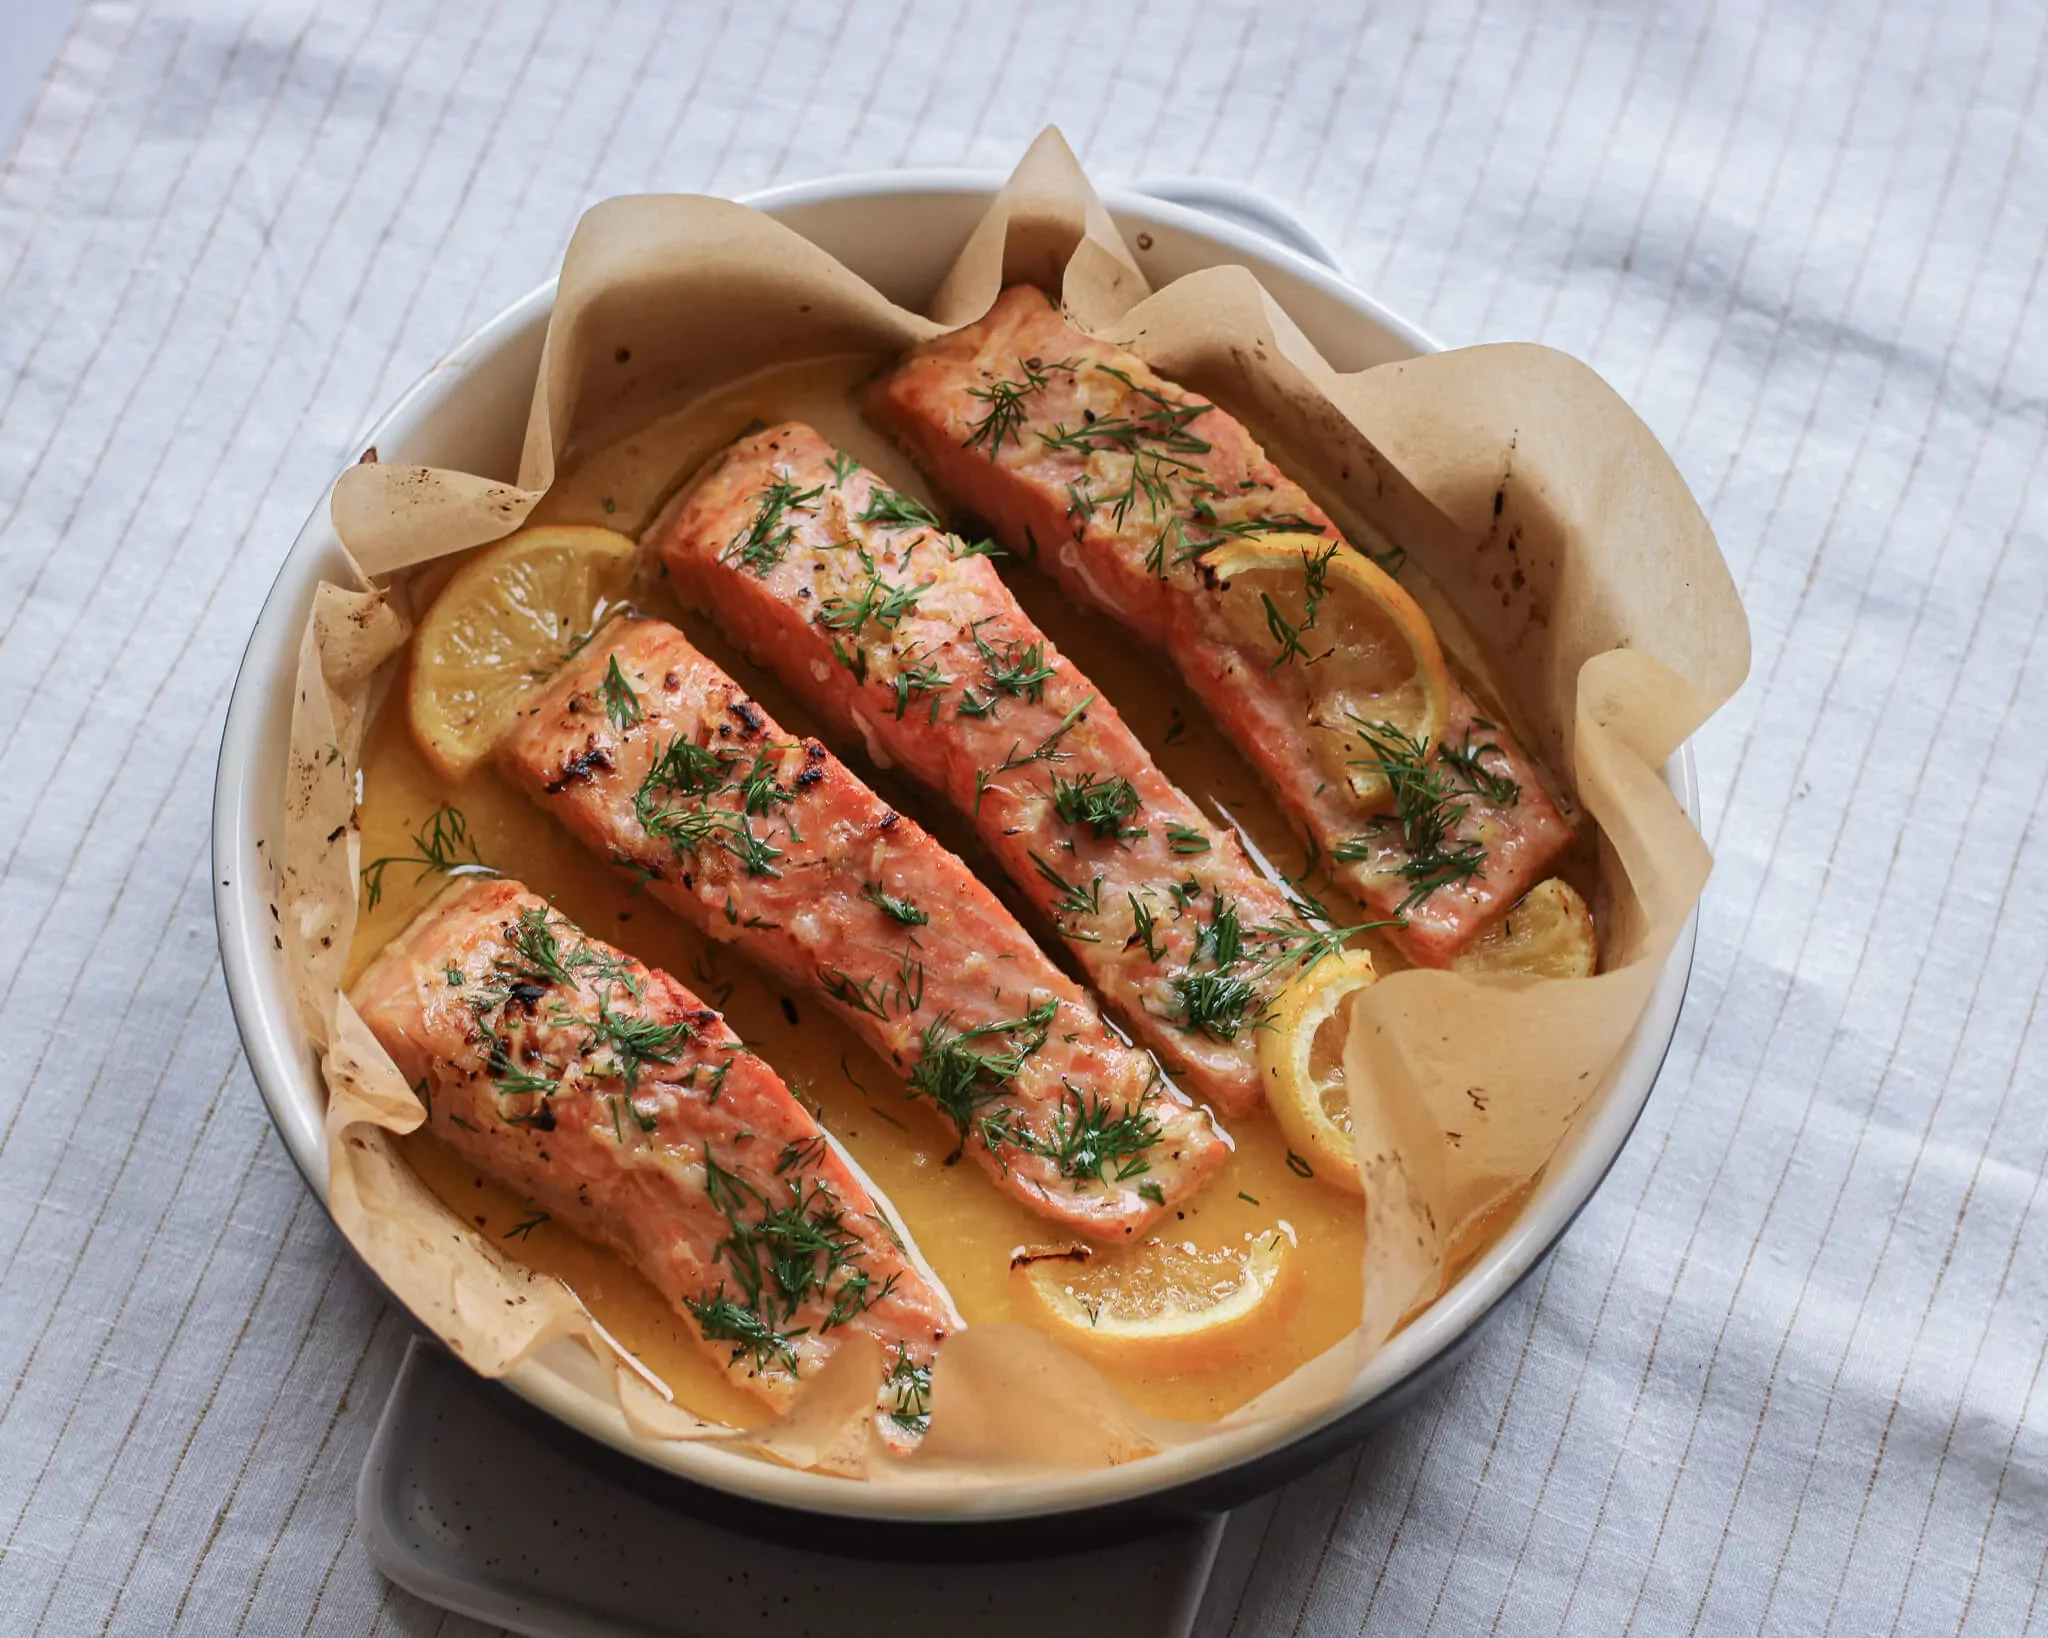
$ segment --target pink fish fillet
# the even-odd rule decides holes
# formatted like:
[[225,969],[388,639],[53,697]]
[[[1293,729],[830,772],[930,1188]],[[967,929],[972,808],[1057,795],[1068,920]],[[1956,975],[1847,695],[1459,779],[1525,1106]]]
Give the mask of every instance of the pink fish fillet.
[[427,1128],[488,1174],[529,1196],[541,1213],[616,1248],[674,1305],[744,1389],[780,1408],[851,1331],[874,1336],[892,1363],[876,1412],[884,1435],[900,1446],[923,1430],[934,1352],[959,1321],[948,1296],[908,1252],[888,1216],[772,1069],[746,1049],[720,1016],[674,979],[581,932],[516,881],[478,879],[451,886],[378,957],[351,991],[356,1009],[428,1106]]
[[1003,869],[1048,918],[1124,1025],[1227,1114],[1248,1111],[1262,1100],[1254,1029],[1267,1001],[1291,970],[1324,946],[1281,887],[1255,869],[1234,831],[1215,825],[1161,771],[1112,706],[1030,620],[987,557],[942,531],[929,513],[798,422],[741,437],[648,531],[676,583],[742,646],[882,766],[901,768],[968,818]]
[[1547,873],[1574,837],[1533,763],[1454,681],[1448,732],[1438,744],[1414,750],[1362,737],[1355,749],[1360,764],[1413,755],[1445,793],[1441,836],[1398,823],[1385,805],[1362,807],[1312,743],[1300,666],[1274,665],[1270,654],[1250,651],[1223,620],[1217,575],[1205,571],[1204,553],[1235,536],[1282,532],[1302,539],[1305,570],[1319,549],[1353,550],[1302,489],[1278,469],[1237,420],[1156,374],[1135,355],[1081,333],[1035,287],[1008,288],[983,320],[917,348],[870,392],[869,413],[904,445],[942,494],[991,525],[1010,550],[1036,557],[1073,597],[1103,609],[1164,653],[1362,903],[1401,925],[1392,935],[1414,961],[1440,966]]
[[912,1096],[933,1105],[999,1186],[1061,1226],[1107,1240],[1128,1239],[1199,1188],[1227,1157],[1227,1142],[1207,1116],[1166,1085],[1149,1056],[1112,1033],[1090,998],[1048,959],[984,885],[915,823],[891,810],[818,742],[787,736],[737,684],[667,624],[625,619],[605,628],[521,715],[497,751],[501,766],[588,846],[644,880],[651,895],[712,937],[732,944],[787,983],[818,995],[907,1078]]

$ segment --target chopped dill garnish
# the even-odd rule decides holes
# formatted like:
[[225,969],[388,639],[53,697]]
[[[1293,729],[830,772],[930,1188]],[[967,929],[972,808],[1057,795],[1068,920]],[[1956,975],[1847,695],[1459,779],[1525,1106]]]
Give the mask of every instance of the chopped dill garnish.
[[[1518,804],[1521,788],[1518,782],[1508,775],[1495,773],[1485,768],[1481,760],[1485,754],[1506,755],[1498,744],[1490,741],[1476,745],[1472,744],[1472,727],[1468,724],[1461,744],[1455,747],[1446,740],[1440,742],[1437,748],[1439,757],[1469,792],[1496,807],[1510,807]],[[1492,724],[1480,723],[1479,727],[1491,729]]]
[[1165,1191],[1157,1181],[1147,1180],[1137,1185],[1137,1192],[1153,1204],[1164,1207],[1166,1203]]
[[[720,1165],[706,1144],[704,1195],[727,1219],[728,1231],[717,1247],[739,1293],[733,1306],[743,1309],[768,1330],[787,1324],[807,1301],[830,1302],[829,1311],[817,1328],[821,1333],[849,1320],[894,1288],[894,1276],[877,1288],[859,1264],[865,1254],[859,1236],[847,1225],[839,1199],[826,1184],[796,1178],[788,1202],[774,1206],[762,1188]],[[784,1342],[804,1331],[781,1331]],[[793,1372],[795,1364],[784,1349],[784,1358]]]
[[1049,1128],[1042,1133],[1015,1131],[1012,1141],[1052,1162],[1062,1177],[1076,1181],[1126,1181],[1150,1170],[1144,1153],[1162,1140],[1162,1128],[1142,1103],[1118,1112],[1093,1092],[1085,1096],[1063,1081],[1063,1096]]
[[1073,358],[1048,365],[1037,357],[1017,360],[1024,375],[1018,380],[998,377],[986,387],[969,388],[969,395],[988,407],[983,416],[972,425],[963,448],[985,447],[990,463],[994,463],[1006,437],[1022,445],[1021,429],[1026,416],[1026,399],[1043,390],[1055,370],[1072,374],[1078,363]]
[[[712,844],[722,848],[754,876],[779,877],[773,862],[783,851],[755,834],[747,814],[763,813],[790,796],[775,783],[767,753],[761,753],[745,775],[732,779],[736,759],[699,746],[680,734],[655,758],[631,800],[635,817],[646,834],[666,842],[678,857],[693,856]],[[742,813],[711,806],[706,798],[736,783],[742,799]],[[694,807],[673,802],[672,797],[697,797]]]
[[856,517],[856,521],[900,529],[921,528],[939,532],[942,528],[940,521],[930,508],[913,498],[878,484],[873,490],[865,507]]
[[885,994],[873,977],[856,980],[842,969],[820,967],[815,978],[827,995],[846,1007],[882,1019],[888,1018]]
[[1103,449],[1135,454],[1146,443],[1178,454],[1207,453],[1212,445],[1186,431],[1189,424],[1214,407],[1206,402],[1183,403],[1135,382],[1124,370],[1096,362],[1094,371],[1114,378],[1143,402],[1131,415],[1092,419],[1071,433],[1061,426],[1040,437],[1046,447],[1082,453]]
[[875,906],[891,919],[905,926],[921,926],[929,923],[930,915],[908,899],[890,895],[877,882],[866,882],[863,887],[862,898]]
[[682,1048],[697,1037],[697,1028],[685,1019],[665,1022],[653,1017],[623,1017],[611,1010],[609,998],[600,999],[598,1017],[590,1027],[591,1034],[583,1049],[587,1053],[603,1048],[611,1052],[610,1072],[620,1080],[629,1094],[636,1089],[641,1069],[647,1064],[673,1065]]
[[800,1171],[820,1165],[829,1153],[829,1142],[821,1130],[807,1138],[786,1144],[777,1160],[776,1175],[781,1176],[790,1171]]
[[1224,1042],[1234,1041],[1246,1021],[1246,1014],[1258,1006],[1262,998],[1256,985],[1248,979],[1212,971],[1182,973],[1169,982],[1181,1008],[1180,1027],[1190,1033],[1202,1033]]
[[1021,1071],[1025,1062],[1043,1046],[1057,1011],[1057,1002],[1049,999],[1016,1018],[995,1022],[965,1032],[951,1029],[949,1013],[938,1018],[922,1032],[920,1059],[908,1074],[909,1096],[929,1098],[954,1126],[960,1139],[948,1163],[962,1153],[980,1107],[996,1098]]
[[918,1365],[911,1360],[905,1343],[899,1342],[895,1360],[882,1385],[894,1398],[889,1418],[910,1433],[921,1435],[928,1430],[930,1419],[931,1367]]
[[1171,851],[1180,855],[1192,855],[1208,852],[1211,848],[1211,841],[1201,830],[1176,823],[1169,823],[1166,828]]
[[[1475,843],[1456,840],[1452,834],[1469,809],[1440,766],[1430,766],[1427,744],[1388,722],[1367,722],[1355,716],[1351,719],[1373,754],[1352,764],[1377,770],[1386,778],[1394,799],[1394,812],[1371,820],[1368,830],[1397,829],[1407,855],[1397,870],[1412,886],[1396,910],[1402,915],[1440,888],[1459,884],[1483,873],[1486,851]],[[1332,856],[1345,857],[1354,844],[1339,842]]]
[[552,1077],[509,1067],[504,1073],[494,1078],[493,1083],[499,1094],[506,1097],[529,1095],[550,1096],[557,1090],[557,1081]]
[[1153,911],[1132,892],[1127,897],[1133,916],[1133,933],[1124,945],[1126,949],[1142,944],[1148,959],[1157,962],[1163,954],[1163,948],[1156,939],[1156,919]]
[[534,1229],[552,1220],[551,1214],[544,1210],[530,1209],[526,1216],[506,1230],[502,1237],[506,1239],[518,1238],[523,1240],[529,1236]]
[[411,838],[414,850],[411,854],[387,856],[371,862],[360,871],[365,890],[365,909],[375,910],[381,901],[385,872],[393,866],[417,866],[414,886],[433,873],[483,872],[489,869],[483,865],[461,810],[446,803],[435,810]]
[[974,811],[978,815],[982,797],[990,781],[1001,774],[1037,761],[1050,763],[1064,759],[1067,753],[1058,749],[1060,742],[1083,717],[1097,697],[1091,693],[1067,712],[1059,724],[1044,737],[1036,748],[1027,753],[1022,751],[1021,743],[1015,744],[1003,762],[994,769],[977,769]]
[[858,462],[851,454],[841,450],[835,450],[827,461],[828,469],[832,472],[835,488],[843,486],[847,478],[858,469]]
[[[932,662],[914,663],[907,657],[891,683],[896,695],[895,715],[898,721],[903,719],[911,700],[921,693],[936,693],[951,685],[954,680]],[[933,705],[934,713],[940,702],[935,699]]]
[[1278,646],[1278,652],[1267,668],[1268,676],[1280,666],[1298,658],[1306,662],[1310,657],[1308,651],[1301,641],[1301,634],[1311,622],[1306,620],[1300,628],[1290,624],[1268,593],[1260,592],[1261,600],[1265,610],[1268,630]]
[[825,491],[822,485],[801,491],[782,476],[762,488],[751,523],[733,538],[721,555],[721,562],[736,562],[763,578],[782,562],[794,540],[796,524],[787,517],[790,512],[811,512]]
[[798,1361],[791,1345],[796,1338],[808,1334],[808,1326],[780,1331],[752,1309],[728,1297],[723,1282],[716,1290],[697,1297],[685,1297],[684,1302],[705,1341],[734,1343],[732,1362],[750,1357],[755,1372],[765,1371],[779,1362],[794,1375]]
[[934,582],[926,581],[911,585],[894,585],[885,580],[874,558],[862,549],[860,559],[867,576],[857,596],[834,595],[823,600],[814,622],[857,643],[869,623],[892,633]]
[[606,672],[600,684],[600,697],[605,712],[615,729],[622,733],[643,720],[644,712],[637,694],[621,668],[618,657],[615,653],[610,659]]
[[1044,686],[1056,673],[1056,668],[1046,663],[1044,642],[1040,640],[1026,645],[1014,638],[1000,653],[981,636],[980,628],[986,619],[973,622],[969,632],[984,662],[986,685],[997,692],[1037,703],[1042,699]]
[[732,758],[709,747],[697,745],[685,736],[678,735],[656,756],[643,779],[642,789],[653,788],[665,794],[706,796],[723,787],[728,779]]
[[1337,542],[1333,542],[1319,552],[1303,550],[1304,596],[1304,615],[1303,630],[1315,629],[1321,602],[1327,592],[1327,581],[1329,568],[1339,549]]
[[1214,893],[1210,922],[1198,931],[1193,960],[1208,961],[1219,970],[1226,970],[1236,965],[1244,951],[1244,930],[1235,906],[1219,889]]
[[1098,874],[1084,887],[1079,887],[1063,878],[1055,867],[1033,851],[1030,856],[1040,876],[1055,889],[1056,895],[1048,907],[1052,915],[1100,915],[1101,907],[1100,900],[1103,878]]
[[1146,827],[1127,824],[1143,806],[1135,787],[1128,778],[1085,774],[1070,780],[1055,775],[1052,782],[1054,808],[1060,819],[1068,825],[1087,828],[1096,839],[1127,839],[1146,834]]

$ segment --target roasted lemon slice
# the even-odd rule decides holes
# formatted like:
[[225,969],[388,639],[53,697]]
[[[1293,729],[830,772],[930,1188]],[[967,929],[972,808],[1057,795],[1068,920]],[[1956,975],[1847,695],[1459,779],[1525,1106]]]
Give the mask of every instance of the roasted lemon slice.
[[1152,1240],[1128,1252],[1096,1255],[1088,1247],[1019,1250],[1011,1260],[1011,1281],[1017,1316],[1098,1362],[1183,1370],[1214,1368],[1238,1359],[1270,1325],[1283,1317],[1299,1283],[1299,1258],[1290,1232],[1276,1229],[1239,1248],[1203,1252],[1190,1244]]
[[596,527],[548,526],[519,531],[479,554],[454,573],[421,622],[415,639],[410,701],[411,721],[421,748],[444,776],[457,779],[486,757],[522,699],[573,653],[620,602],[629,581],[635,547],[628,537]]
[[1353,1192],[1363,1193],[1354,1140],[1349,1094],[1345,1083],[1344,1048],[1350,1025],[1348,1002],[1378,979],[1368,953],[1351,950],[1322,960],[1283,991],[1274,1008],[1271,1028],[1260,1033],[1260,1066],[1268,1103],[1291,1146],[1310,1160],[1316,1176]]
[[1390,729],[1424,747],[1440,741],[1447,718],[1450,680],[1438,640],[1427,618],[1406,591],[1368,558],[1347,546],[1297,534],[1272,534],[1225,542],[1202,554],[1201,565],[1220,592],[1223,618],[1237,644],[1274,676],[1296,667],[1306,692],[1308,735],[1331,780],[1346,785],[1360,808],[1383,804],[1389,782],[1361,728]]
[[1529,891],[1515,906],[1450,961],[1451,969],[1469,974],[1517,974],[1554,978],[1591,977],[1598,965],[1597,934],[1588,907],[1580,894],[1561,878],[1548,878]]

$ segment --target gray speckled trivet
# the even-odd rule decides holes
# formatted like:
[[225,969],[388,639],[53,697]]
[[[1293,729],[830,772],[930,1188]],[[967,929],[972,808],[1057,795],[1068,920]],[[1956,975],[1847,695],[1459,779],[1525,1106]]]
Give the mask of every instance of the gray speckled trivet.
[[371,1557],[385,1576],[435,1604],[528,1634],[652,1638],[683,1634],[864,1634],[974,1631],[978,1638],[1056,1632],[1063,1638],[1184,1638],[1194,1624],[1227,1521],[1086,1554],[1011,1564],[951,1567],[871,1564],[755,1541],[671,1512],[577,1463],[481,1393],[458,1365],[415,1341],[392,1389],[363,1470],[357,1505]]

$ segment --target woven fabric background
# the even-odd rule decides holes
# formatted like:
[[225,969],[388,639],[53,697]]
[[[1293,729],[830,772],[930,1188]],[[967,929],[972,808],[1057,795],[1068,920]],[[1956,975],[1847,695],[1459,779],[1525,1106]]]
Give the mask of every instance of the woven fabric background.
[[2047,963],[2048,509],[2043,506],[2048,13],[2026,0],[1935,6],[1911,0],[1424,0],[1255,6],[1240,0],[498,0],[93,0],[64,45],[0,175],[0,1030],[0,1432],[0,1631],[449,1634],[473,1629],[385,1586],[353,1537],[352,1483],[404,1331],[348,1266],[270,1129],[241,1056],[216,964],[206,856],[213,754],[241,646],[284,549],[371,417],[472,326],[549,274],[584,205],[643,188],[727,192],[858,167],[1009,163],[1053,120],[1103,180],[1203,172],[1254,182],[1337,245],[1359,283],[1450,342],[1531,337],[1583,355],[1611,378],[1671,447],[1718,529],[1756,628],[1753,681],[1698,743],[1716,872],[1679,1039],[1638,1134],[1561,1251],[1406,1422],[1287,1495],[1234,1615],[1239,1633],[2016,1630],[2036,1623],[2048,1535],[2047,1052],[2039,1004]]

